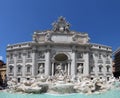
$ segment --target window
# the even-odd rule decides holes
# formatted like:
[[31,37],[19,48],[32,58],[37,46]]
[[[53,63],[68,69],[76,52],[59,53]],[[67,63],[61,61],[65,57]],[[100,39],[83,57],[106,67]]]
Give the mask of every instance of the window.
[[93,72],[93,66],[91,66],[91,72]]
[[10,59],[13,59],[13,54],[10,54]]
[[19,51],[18,56],[18,58],[21,59],[22,57],[21,58],[21,53]]
[[109,79],[111,78],[107,77],[107,81],[109,81]]
[[99,68],[99,72],[102,72],[102,65],[100,65]]
[[109,72],[110,66],[108,64],[106,67],[107,72]]
[[110,58],[112,58],[112,55],[110,55]]
[[99,53],[99,59],[101,59],[101,53]]
[[109,55],[107,53],[106,57],[108,58]]
[[10,66],[9,68],[9,72],[12,73],[13,71],[13,66]]
[[92,80],[95,78],[91,77],[91,81]]
[[31,52],[29,50],[27,56],[29,58],[31,58]]
[[18,83],[20,83],[20,78],[18,78]]
[[83,53],[78,53],[77,56],[78,59],[83,58]]
[[21,66],[18,66],[18,73],[22,72],[21,71]]
[[30,78],[27,78],[27,80],[30,80]]
[[93,59],[93,54],[90,54],[90,58]]
[[30,66],[27,67],[27,72],[30,72]]

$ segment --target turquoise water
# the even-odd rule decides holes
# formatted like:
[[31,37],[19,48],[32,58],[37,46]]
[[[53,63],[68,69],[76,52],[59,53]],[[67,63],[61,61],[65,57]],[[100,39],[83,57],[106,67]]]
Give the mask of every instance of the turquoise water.
[[4,92],[0,92],[0,98],[120,98],[120,90],[116,89],[117,90],[113,90],[100,94],[88,94],[90,95],[82,94],[77,94],[79,93],[75,94],[61,95],[46,94],[13,94]]

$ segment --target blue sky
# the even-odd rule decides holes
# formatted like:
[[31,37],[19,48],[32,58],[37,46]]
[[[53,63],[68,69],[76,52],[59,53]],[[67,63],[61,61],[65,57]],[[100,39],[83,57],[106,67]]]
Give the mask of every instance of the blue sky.
[[9,44],[19,43],[22,42],[31,41],[33,32],[37,30],[43,30],[50,29],[52,28],[51,23],[57,20],[58,17],[61,16],[65,17],[67,21],[71,24],[71,30],[82,32],[86,32],[89,34],[92,43],[97,43],[105,45],[111,46],[114,52],[120,45],[120,0],[0,0],[0,56],[4,56],[3,57],[4,62],[6,59],[6,46]]

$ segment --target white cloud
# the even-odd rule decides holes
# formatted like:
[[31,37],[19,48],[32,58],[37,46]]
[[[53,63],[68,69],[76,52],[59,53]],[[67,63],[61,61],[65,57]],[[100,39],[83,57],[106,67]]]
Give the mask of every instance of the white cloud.
[[3,60],[3,58],[4,57],[0,56],[0,60]]

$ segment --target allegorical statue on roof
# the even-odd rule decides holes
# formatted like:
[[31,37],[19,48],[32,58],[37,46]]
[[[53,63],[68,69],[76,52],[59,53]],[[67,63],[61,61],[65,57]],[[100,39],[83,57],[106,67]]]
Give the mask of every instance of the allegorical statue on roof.
[[65,17],[64,19],[62,16],[58,18],[57,22],[55,22],[51,25],[53,25],[53,31],[56,32],[56,31],[63,32],[69,32],[70,30],[69,29],[70,25],[67,21],[66,23]]

